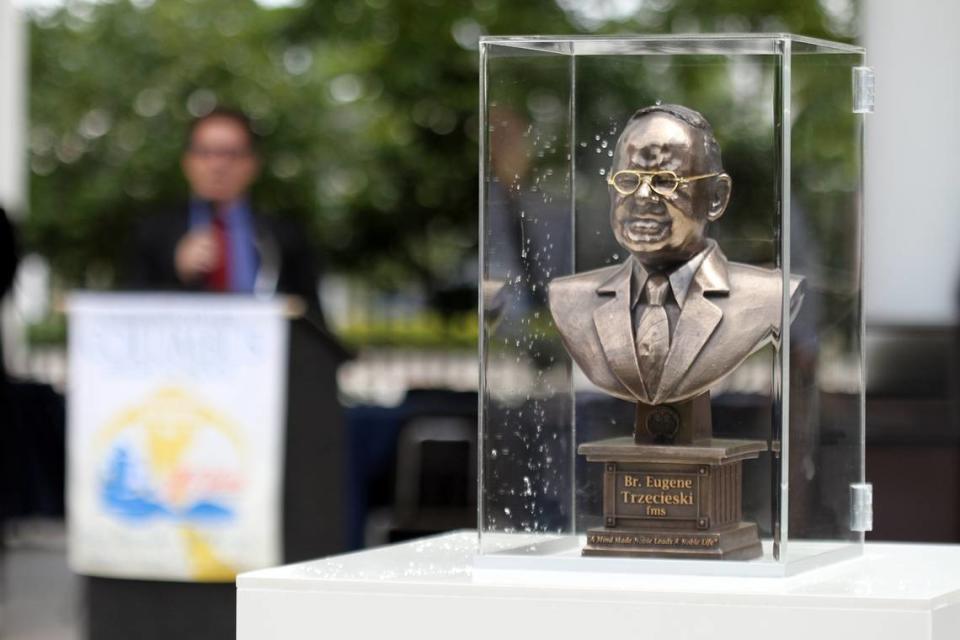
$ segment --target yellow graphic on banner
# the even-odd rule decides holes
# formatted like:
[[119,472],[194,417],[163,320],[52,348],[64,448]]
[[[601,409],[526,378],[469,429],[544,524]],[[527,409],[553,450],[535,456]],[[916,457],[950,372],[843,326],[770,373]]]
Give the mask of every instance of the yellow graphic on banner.
[[225,582],[233,581],[237,574],[236,569],[218,559],[211,546],[199,532],[189,527],[182,527],[181,531],[186,541],[189,559],[192,569],[193,577],[198,581]]
[[224,415],[180,387],[163,387],[132,408],[119,412],[97,435],[97,448],[105,453],[99,489],[101,504],[106,512],[132,530],[142,530],[143,525],[158,522],[169,523],[180,532],[192,579],[200,581],[232,581],[237,572],[216,549],[217,533],[226,530],[237,521],[236,509],[245,484],[242,430]]

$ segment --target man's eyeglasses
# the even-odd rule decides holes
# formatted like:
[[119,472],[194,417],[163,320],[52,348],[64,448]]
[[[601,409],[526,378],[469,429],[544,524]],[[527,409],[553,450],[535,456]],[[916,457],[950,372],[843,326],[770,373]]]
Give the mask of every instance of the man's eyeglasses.
[[621,170],[608,177],[607,183],[622,195],[626,196],[636,193],[643,183],[649,184],[652,191],[662,196],[672,196],[680,186],[695,181],[720,175],[719,172],[693,176],[682,177],[670,170],[650,171],[628,170]]
[[248,157],[252,154],[252,150],[248,148],[238,148],[194,146],[190,146],[189,151],[191,154],[204,159],[211,158],[221,158],[232,161],[240,160]]

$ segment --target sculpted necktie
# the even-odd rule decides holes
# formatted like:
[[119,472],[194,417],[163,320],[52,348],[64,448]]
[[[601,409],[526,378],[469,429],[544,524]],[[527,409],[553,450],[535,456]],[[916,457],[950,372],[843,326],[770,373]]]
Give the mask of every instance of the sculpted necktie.
[[649,276],[645,286],[647,301],[647,305],[637,325],[636,336],[636,345],[639,367],[646,389],[651,400],[657,391],[663,367],[669,348],[670,341],[668,317],[664,305],[669,285],[667,278],[662,273]]

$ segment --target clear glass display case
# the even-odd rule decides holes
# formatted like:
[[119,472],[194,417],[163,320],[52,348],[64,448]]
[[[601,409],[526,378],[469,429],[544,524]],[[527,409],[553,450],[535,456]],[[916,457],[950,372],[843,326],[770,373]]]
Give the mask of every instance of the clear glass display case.
[[[479,541],[478,566],[685,571],[780,575],[859,554],[869,522],[869,487],[864,484],[864,400],[862,289],[862,115],[872,109],[872,78],[860,47],[783,34],[741,35],[557,37],[491,37],[481,40],[480,234],[481,238],[481,363]],[[620,154],[621,134],[640,107],[684,105],[709,121],[731,186],[723,217],[706,225],[710,246],[720,247],[734,272],[767,274],[777,295],[747,302],[756,306],[737,316],[725,308],[721,328],[769,316],[769,339],[727,374],[709,382],[708,419],[713,438],[757,444],[730,477],[742,487],[733,518],[755,524],[763,550],[749,560],[683,559],[682,554],[615,554],[600,559],[583,555],[590,531],[622,525],[604,495],[624,488],[609,463],[587,460],[590,444],[633,435],[637,413],[634,402],[610,394],[570,354],[582,345],[590,358],[613,359],[601,337],[598,348],[583,345],[601,331],[585,320],[582,337],[561,336],[549,300],[559,292],[555,279],[630,262],[632,255],[616,238],[611,210],[618,188],[608,182]],[[679,169],[666,178],[654,171],[640,171],[626,192],[698,190]],[[670,320],[672,349],[702,340]],[[732,293],[719,291],[725,301],[755,287],[743,279]],[[715,359],[709,348],[694,354],[709,367]],[[717,494],[713,494],[712,518],[719,522]],[[677,376],[697,366],[686,360]]]

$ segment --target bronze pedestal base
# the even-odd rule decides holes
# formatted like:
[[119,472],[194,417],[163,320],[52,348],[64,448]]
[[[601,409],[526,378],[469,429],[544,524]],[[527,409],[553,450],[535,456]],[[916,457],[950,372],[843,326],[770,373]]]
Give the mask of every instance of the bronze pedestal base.
[[633,438],[625,437],[582,444],[577,451],[589,461],[604,463],[603,513],[604,527],[589,530],[584,555],[604,555],[720,559],[748,559],[760,556],[762,552],[756,524],[742,521],[742,461],[756,457],[768,447],[764,441],[746,440],[704,439],[687,444],[636,444]]

